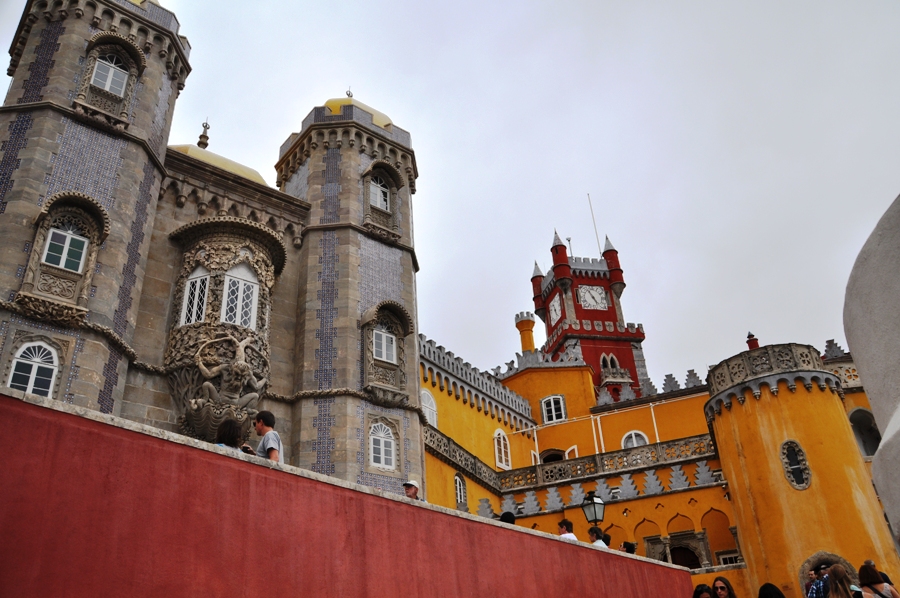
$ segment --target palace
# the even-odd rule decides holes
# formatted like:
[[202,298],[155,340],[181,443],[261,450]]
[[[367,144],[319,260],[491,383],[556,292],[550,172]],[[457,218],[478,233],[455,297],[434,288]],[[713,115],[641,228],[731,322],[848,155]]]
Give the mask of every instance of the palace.
[[[609,238],[601,256],[573,257],[556,234],[550,247],[553,268],[530,277],[534,310],[513,317],[523,350],[503,368],[482,372],[417,330],[416,259],[411,206],[418,172],[411,136],[387,116],[351,97],[330,100],[311,111],[279,149],[276,190],[255,171],[210,151],[205,127],[197,145],[168,145],[176,100],[190,73],[190,45],[173,14],[153,0],[28,0],[11,46],[10,87],[0,113],[0,286],[0,383],[16,396],[35,395],[211,443],[224,419],[238,420],[249,438],[253,415],[262,408],[275,413],[287,464],[399,495],[406,480],[420,480],[427,502],[493,519],[512,511],[519,526],[553,533],[563,516],[574,521],[577,538],[586,541],[588,524],[578,508],[590,492],[605,501],[605,517],[598,525],[611,536],[612,547],[635,541],[639,555],[691,568],[696,584],[724,574],[747,597],[768,580],[797,597],[810,567],[840,561],[855,570],[868,557],[900,576],[900,561],[868,469],[881,437],[851,356],[830,341],[823,352],[804,344],[762,346],[750,335],[746,350],[712,367],[706,380],[691,370],[683,383],[668,375],[659,393],[649,377],[642,348],[646,331],[623,317],[624,270]],[[546,345],[536,348],[532,331],[539,320],[546,327]]]

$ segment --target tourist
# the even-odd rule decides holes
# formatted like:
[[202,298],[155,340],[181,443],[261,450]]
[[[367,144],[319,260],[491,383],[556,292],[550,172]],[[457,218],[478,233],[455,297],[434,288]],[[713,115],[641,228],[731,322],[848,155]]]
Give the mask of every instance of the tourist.
[[232,419],[226,419],[219,424],[216,435],[216,444],[221,447],[230,448],[236,451],[240,451],[242,436],[241,424]]
[[599,546],[604,548],[608,548],[608,545],[604,542],[603,537],[603,533],[600,529],[593,525],[588,531],[589,538],[592,545]]
[[709,585],[705,584],[698,584],[694,590],[692,598],[714,598],[712,589]]
[[900,593],[889,584],[885,582],[874,564],[865,564],[859,568],[859,584],[861,588],[861,594],[863,598],[900,598]]
[[622,542],[620,545],[619,550],[631,554],[636,554],[636,544],[631,542]]
[[506,523],[510,524],[515,525],[516,519],[515,514],[509,511],[504,511],[500,516],[500,521]]
[[406,497],[414,500],[418,500],[423,501],[425,500],[418,496],[419,486],[418,482],[414,480],[409,480],[403,484],[404,490]]
[[810,590],[812,585],[816,579],[816,573],[814,569],[810,569],[807,574],[808,580],[806,581],[803,596],[808,596]]
[[765,583],[759,588],[758,598],[785,598],[785,596],[778,587],[771,583]]
[[562,519],[558,524],[558,533],[561,538],[577,541],[577,538],[573,532],[573,526],[572,522],[566,519]]
[[893,586],[893,583],[887,574],[882,571],[878,570],[876,563],[872,560],[866,560],[863,565],[870,565],[875,568],[881,578],[883,582],[889,584]]
[[732,586],[730,582],[725,577],[717,576],[714,580],[712,587],[715,593],[715,598],[737,598]]
[[828,570],[830,565],[826,563],[818,565],[815,569],[816,575],[816,579],[811,586],[806,598],[826,598],[828,595]]
[[834,564],[829,571],[829,580],[828,584],[829,588],[828,596],[831,598],[853,598],[853,591],[851,588],[852,581],[849,576],[845,567],[839,564]]
[[257,413],[254,426],[257,435],[263,437],[256,449],[256,455],[262,458],[278,462],[280,464],[284,464],[283,447],[280,437],[274,429],[275,423],[275,415],[268,411],[261,411]]

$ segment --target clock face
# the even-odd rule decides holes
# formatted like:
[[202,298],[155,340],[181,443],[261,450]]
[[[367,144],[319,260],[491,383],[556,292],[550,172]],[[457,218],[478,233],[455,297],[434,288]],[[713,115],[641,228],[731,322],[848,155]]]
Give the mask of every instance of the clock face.
[[550,315],[551,325],[555,325],[561,316],[561,305],[560,296],[557,294],[550,303],[549,307],[549,311]]
[[608,309],[607,295],[604,289],[598,286],[580,286],[578,289],[580,302],[583,308],[594,310],[604,310]]

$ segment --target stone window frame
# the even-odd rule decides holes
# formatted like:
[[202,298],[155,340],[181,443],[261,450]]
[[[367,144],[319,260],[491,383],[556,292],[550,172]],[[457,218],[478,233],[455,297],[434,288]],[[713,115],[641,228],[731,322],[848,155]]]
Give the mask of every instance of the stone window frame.
[[[82,274],[85,258],[90,241],[87,237],[82,236],[80,228],[74,230],[73,223],[68,222],[69,228],[65,229],[51,226],[45,244],[41,260],[42,263],[56,268],[60,268],[76,274]],[[53,238],[57,235],[61,235],[64,239],[59,257],[60,264],[53,264],[49,260],[51,244],[61,244]],[[72,245],[73,241],[83,241],[83,245],[80,251],[80,255],[77,259],[77,268],[72,268],[68,266],[68,262],[73,259],[72,252],[73,250]],[[78,234],[74,231],[78,229]]]
[[454,486],[457,509],[468,512],[468,503],[466,482],[464,477],[458,472],[454,476]]
[[[12,388],[31,394],[48,397],[52,391],[60,369],[60,363],[58,353],[47,343],[40,341],[24,344],[14,355],[10,367],[10,371],[7,380],[7,387]],[[51,370],[50,381],[46,394],[39,392],[33,392],[38,372],[41,367]],[[31,365],[31,369],[27,375],[28,379],[24,389],[14,387],[12,377],[17,374],[26,375],[21,372],[16,372],[19,363]],[[23,353],[33,348],[43,349],[51,357],[52,364],[23,357]]]
[[[649,438],[646,434],[639,430],[635,429],[628,432],[622,437],[621,446],[623,450],[649,445]],[[625,446],[629,439],[632,439],[633,443],[631,446]],[[643,439],[643,443],[638,443],[636,439]]]
[[[395,390],[404,390],[407,385],[406,362],[406,339],[414,329],[410,315],[399,303],[387,299],[365,311],[360,321],[363,367],[363,387],[378,386]],[[376,330],[394,335],[396,341],[395,346],[396,363],[392,363],[375,357],[374,340]]]
[[[379,323],[373,330],[373,355],[375,360],[396,365],[397,361],[397,353],[396,349],[397,341],[397,337],[388,330],[388,324]],[[379,356],[379,344],[381,348],[380,350],[381,356]]]
[[511,470],[511,456],[510,445],[508,437],[503,430],[498,428],[493,435],[494,450],[496,467],[502,470]]
[[[551,395],[541,399],[541,413],[543,424],[562,422],[567,420],[567,411],[564,395]],[[551,415],[548,419],[548,405],[551,405]],[[558,405],[559,416],[556,415]]]
[[[103,121],[115,130],[126,130],[129,125],[129,111],[133,101],[136,85],[147,66],[146,57],[133,41],[126,37],[110,31],[103,31],[94,35],[88,42],[86,50],[84,71],[72,105],[79,116],[85,115]],[[99,57],[113,55],[122,61],[128,76],[122,97],[104,88],[94,85],[94,77]]]
[[[179,322],[179,327],[205,321],[209,298],[210,280],[210,271],[199,263],[185,281],[182,304],[181,316]],[[198,287],[202,293],[202,308],[198,309],[196,300]],[[190,311],[190,319],[188,316],[188,305],[191,300],[192,294],[191,286],[194,287],[193,295],[195,300]]]
[[420,401],[422,409],[425,414],[428,424],[437,429],[438,427],[438,414],[436,401],[432,395],[426,389],[422,389],[420,395]]
[[[222,297],[220,311],[220,323],[231,324],[255,331],[258,317],[260,284],[259,277],[252,267],[244,260],[234,265],[225,272],[222,290]],[[228,321],[227,316],[229,304],[229,295],[232,282],[237,284],[237,293],[235,315],[235,321]],[[244,319],[242,314],[249,311],[249,324],[243,325]],[[250,309],[246,309],[247,293],[248,288],[250,292]]]
[[[398,423],[391,419],[384,417],[375,417],[367,422],[366,443],[367,454],[366,459],[367,469],[374,472],[391,474],[400,472],[400,447],[402,443]],[[388,466],[383,463],[375,463],[374,444],[375,439],[390,440],[392,444],[391,449],[392,464]],[[373,433],[377,426],[380,430],[387,429],[390,433],[390,437],[383,436],[375,436]],[[384,443],[381,442],[381,456],[383,461],[384,453]]]
[[[789,439],[782,443],[779,453],[780,458],[784,471],[785,478],[792,487],[797,490],[804,490],[810,487],[812,479],[811,472],[805,452],[797,440]],[[798,464],[792,464],[789,451],[793,450]],[[798,482],[794,474],[799,473],[802,478],[802,482]]]
[[[61,192],[49,198],[35,220],[36,230],[31,252],[20,292],[52,301],[86,307],[90,297],[90,290],[99,251],[110,232],[110,220],[105,208],[93,198],[82,193],[70,192]],[[46,263],[44,259],[51,229],[60,228],[66,224],[77,224],[88,242],[82,257],[81,272],[76,272]]]
[[70,346],[69,342],[40,334],[34,334],[25,330],[10,331],[12,342],[8,354],[4,357],[5,367],[3,374],[3,383],[8,387],[14,365],[20,353],[29,345],[42,344],[50,348],[54,353],[57,361],[56,370],[48,398],[55,398],[59,393],[61,384],[63,365],[67,359]]
[[[108,54],[99,54],[95,62],[90,84],[95,87],[111,93],[120,97],[124,97],[125,89],[128,83],[128,79],[130,74],[124,61],[115,53]],[[112,88],[116,82],[116,73],[121,73],[123,78],[121,93],[118,93]],[[102,74],[100,71],[101,65],[105,65],[106,71],[105,81],[101,81]]]
[[[399,224],[400,220],[398,194],[401,189],[406,185],[405,179],[394,165],[382,159],[372,161],[362,175],[361,180],[363,195],[363,227],[380,229],[399,239]],[[379,177],[385,182],[388,189],[388,210],[372,204],[371,197],[372,182],[374,177]]]

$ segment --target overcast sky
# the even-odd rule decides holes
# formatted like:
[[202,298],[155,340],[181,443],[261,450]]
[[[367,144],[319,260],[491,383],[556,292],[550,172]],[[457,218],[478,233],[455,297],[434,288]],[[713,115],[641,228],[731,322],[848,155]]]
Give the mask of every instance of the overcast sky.
[[[211,124],[209,149],[255,168],[274,186],[278,147],[312,109],[351,87],[356,98],[388,114],[395,124],[411,132],[420,174],[414,199],[420,331],[483,370],[511,360],[520,346],[513,315],[533,308],[530,278],[535,260],[547,271],[554,228],[570,239],[576,256],[600,257],[586,197],[591,193],[601,239],[607,234],[618,249],[627,285],[622,299],[626,320],[645,324],[648,368],[658,388],[667,372],[683,382],[688,368],[705,377],[707,367],[744,349],[748,330],[764,343],[801,342],[823,349],[828,338],[845,345],[842,323],[843,292],[855,257],[878,219],[900,190],[900,2],[668,1],[371,1],[357,2],[162,0],[177,16],[192,45],[192,73],[179,100],[169,143],[194,143],[206,118]],[[0,7],[2,42],[7,48],[25,1],[5,0]]]

